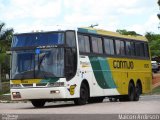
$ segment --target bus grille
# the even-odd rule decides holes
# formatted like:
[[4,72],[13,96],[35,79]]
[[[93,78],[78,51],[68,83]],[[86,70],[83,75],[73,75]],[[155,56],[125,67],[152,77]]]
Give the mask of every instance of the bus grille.
[[[37,82],[36,87],[44,87],[48,84],[46,83],[38,83]],[[25,87],[33,87],[33,84],[22,84],[24,88]],[[35,87],[35,86],[34,85],[34,87]]]
[[33,87],[33,84],[21,84],[25,87]]

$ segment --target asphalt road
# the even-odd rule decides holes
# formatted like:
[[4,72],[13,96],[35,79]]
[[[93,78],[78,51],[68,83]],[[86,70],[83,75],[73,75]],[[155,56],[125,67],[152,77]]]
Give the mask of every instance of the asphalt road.
[[[101,117],[103,120],[103,117],[106,118],[106,114],[118,114],[115,116],[109,116],[111,117],[110,120],[114,119],[120,114],[159,114],[160,116],[160,95],[148,95],[146,96],[142,96],[138,102],[109,102],[108,98],[104,100],[103,103],[85,104],[87,105],[80,106],[76,106],[72,103],[74,102],[58,102],[46,103],[45,107],[43,108],[34,108],[30,102],[25,103],[21,102],[17,103],[0,103],[0,113],[2,118],[7,116],[8,115],[18,115],[19,117],[28,118],[28,119],[34,117],[34,116],[40,118],[40,119],[48,117],[47,119],[59,117],[61,118],[61,120],[66,119],[64,120],[69,120],[70,116],[68,115],[72,115],[72,118],[77,118],[77,115],[74,114],[78,114],[79,118],[78,120],[83,117],[85,117],[88,115],[92,116],[89,118],[93,120],[98,116]],[[68,116],[69,118],[67,119],[63,116]],[[94,115],[94,114],[99,114],[95,116]],[[21,114],[26,114],[24,115]]]

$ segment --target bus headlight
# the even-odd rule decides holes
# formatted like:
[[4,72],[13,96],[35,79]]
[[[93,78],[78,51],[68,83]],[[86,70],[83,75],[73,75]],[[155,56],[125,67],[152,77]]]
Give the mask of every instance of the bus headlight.
[[10,87],[11,89],[16,88],[21,88],[21,85],[19,84],[11,84]]
[[64,82],[56,82],[52,83],[50,83],[49,82],[48,87],[64,87]]

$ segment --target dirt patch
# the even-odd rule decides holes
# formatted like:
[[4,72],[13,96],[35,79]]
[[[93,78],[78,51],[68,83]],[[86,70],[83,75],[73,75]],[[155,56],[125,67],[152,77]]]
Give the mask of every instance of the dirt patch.
[[160,73],[153,73],[153,77],[152,84],[153,88],[160,86]]
[[11,101],[11,96],[9,95],[0,95],[0,100],[3,101]]

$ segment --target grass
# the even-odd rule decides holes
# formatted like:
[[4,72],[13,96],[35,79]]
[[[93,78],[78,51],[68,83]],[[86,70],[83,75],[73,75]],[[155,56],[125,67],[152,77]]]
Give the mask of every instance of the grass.
[[152,94],[160,94],[160,86],[158,87],[157,87],[152,90]]
[[157,87],[153,89],[152,90],[151,92],[143,94],[144,95],[160,95],[160,86]]

